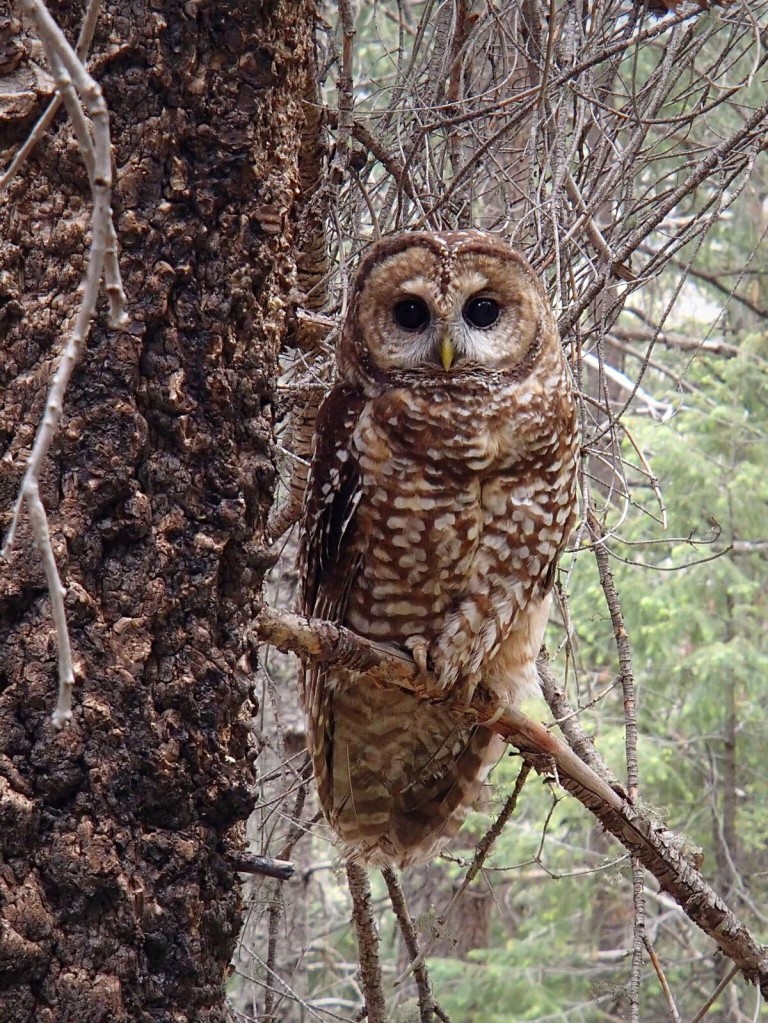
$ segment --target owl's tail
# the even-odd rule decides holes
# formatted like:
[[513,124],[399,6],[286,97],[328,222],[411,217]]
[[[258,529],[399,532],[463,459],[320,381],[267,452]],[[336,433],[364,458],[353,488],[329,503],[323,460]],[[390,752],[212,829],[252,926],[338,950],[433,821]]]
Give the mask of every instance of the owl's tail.
[[468,728],[444,707],[428,703],[400,689],[372,688],[361,675],[353,674],[342,688],[329,687],[325,740],[314,749],[316,775],[322,804],[330,823],[344,843],[347,858],[376,865],[393,864],[401,868],[431,859],[455,835],[479,798],[489,772],[504,751],[504,741],[480,725]]

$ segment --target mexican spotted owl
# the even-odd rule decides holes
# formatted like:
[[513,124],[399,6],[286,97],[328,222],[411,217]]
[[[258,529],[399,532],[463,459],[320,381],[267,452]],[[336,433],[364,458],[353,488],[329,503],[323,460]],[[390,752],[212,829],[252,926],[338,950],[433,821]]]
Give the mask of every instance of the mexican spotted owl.
[[470,230],[441,233],[401,233],[372,244],[358,269],[337,351],[337,381],[319,411],[302,525],[300,612],[341,623],[364,637],[404,647],[437,678],[429,701],[396,687],[374,686],[363,673],[326,666],[304,668],[302,687],[310,750],[322,806],[348,857],[363,863],[405,866],[429,859],[455,834],[504,748],[500,738],[481,725],[469,725],[439,697],[463,692],[467,700],[479,682],[504,705],[515,706],[538,686],[535,663],[547,619],[555,567],[576,519],[577,411],[554,319],[543,288],[525,259],[494,234]]

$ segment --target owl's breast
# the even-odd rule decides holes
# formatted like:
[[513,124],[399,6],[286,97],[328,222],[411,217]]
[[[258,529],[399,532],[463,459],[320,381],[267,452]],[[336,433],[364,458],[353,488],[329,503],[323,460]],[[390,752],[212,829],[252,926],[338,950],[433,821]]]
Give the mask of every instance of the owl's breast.
[[350,449],[359,475],[359,498],[355,513],[359,561],[348,595],[346,623],[365,636],[399,644],[417,635],[431,642],[445,627],[447,618],[469,596],[490,609],[500,600],[514,607],[545,596],[551,584],[550,566],[554,564],[570,529],[574,512],[574,453],[548,421],[540,422],[536,431],[528,427],[522,403],[513,430],[488,397],[483,409],[456,408],[435,390],[430,401],[407,401],[407,391],[395,391],[369,403],[357,422]]
[[356,530],[361,543],[360,566],[349,594],[347,623],[357,631],[372,638],[399,643],[417,634],[431,640],[439,633],[446,612],[461,595],[477,552],[483,524],[480,477],[465,471],[459,474],[449,460],[425,450],[423,457],[415,457],[410,445],[399,443],[403,438],[374,416],[362,416],[354,435],[354,451],[360,479],[360,495],[356,510]]

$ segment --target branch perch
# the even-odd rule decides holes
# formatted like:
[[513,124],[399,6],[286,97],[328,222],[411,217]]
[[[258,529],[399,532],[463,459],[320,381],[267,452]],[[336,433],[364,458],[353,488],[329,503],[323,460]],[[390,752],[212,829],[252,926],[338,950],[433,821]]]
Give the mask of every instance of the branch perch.
[[[612,787],[546,727],[517,710],[507,710],[498,720],[491,721],[497,709],[480,688],[468,709],[456,703],[456,715],[465,714],[497,732],[519,751],[523,760],[541,774],[556,774],[558,783],[585,806],[616,839],[656,878],[662,890],[674,898],[690,919],[719,946],[750,982],[759,984],[763,997],[768,999],[768,953],[686,858],[683,840],[632,805],[621,790]],[[395,686],[419,693],[419,672],[410,655],[393,647],[368,640],[341,626],[264,606],[255,624],[259,640],[286,652],[293,652],[310,663],[333,663],[352,670],[365,671],[372,684]]]

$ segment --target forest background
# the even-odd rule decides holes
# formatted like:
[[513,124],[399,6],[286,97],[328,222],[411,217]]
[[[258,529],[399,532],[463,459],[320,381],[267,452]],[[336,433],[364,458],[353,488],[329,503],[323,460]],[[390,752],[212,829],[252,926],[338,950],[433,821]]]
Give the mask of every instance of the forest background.
[[[80,670],[72,725],[58,733],[50,723],[56,654],[45,581],[23,525],[3,581],[4,727],[3,1019],[363,1020],[427,1021],[757,1020],[760,994],[647,871],[558,785],[557,771],[526,775],[513,749],[492,774],[493,792],[442,858],[399,879],[371,874],[374,925],[353,927],[347,880],[311,790],[292,660],[266,648],[256,657],[259,579],[272,606],[291,606],[293,533],[312,413],[331,376],[331,352],[355,260],[373,236],[399,228],[473,226],[501,232],[527,256],[547,284],[582,401],[582,523],[562,564],[547,645],[548,700],[526,710],[544,721],[582,727],[642,813],[705,878],[755,936],[765,934],[768,899],[766,736],[768,489],[768,190],[766,162],[768,8],[762,3],[654,8],[617,3],[400,2],[266,5],[250,13],[198,3],[134,12],[115,3],[100,14],[89,69],[103,83],[113,125],[116,225],[130,325],[112,332],[100,310],[42,483]],[[2,522],[7,525],[84,265],[91,188],[66,119],[60,116],[5,193],[1,321],[6,337]],[[31,4],[3,21],[7,166],[53,89]],[[379,1010],[360,970],[359,946],[380,944]],[[257,856],[294,863],[289,881],[261,876]],[[74,43],[81,12],[51,5]],[[221,984],[234,949],[225,1005]],[[241,905],[236,872],[249,877]],[[127,593],[146,584],[140,608]]]

